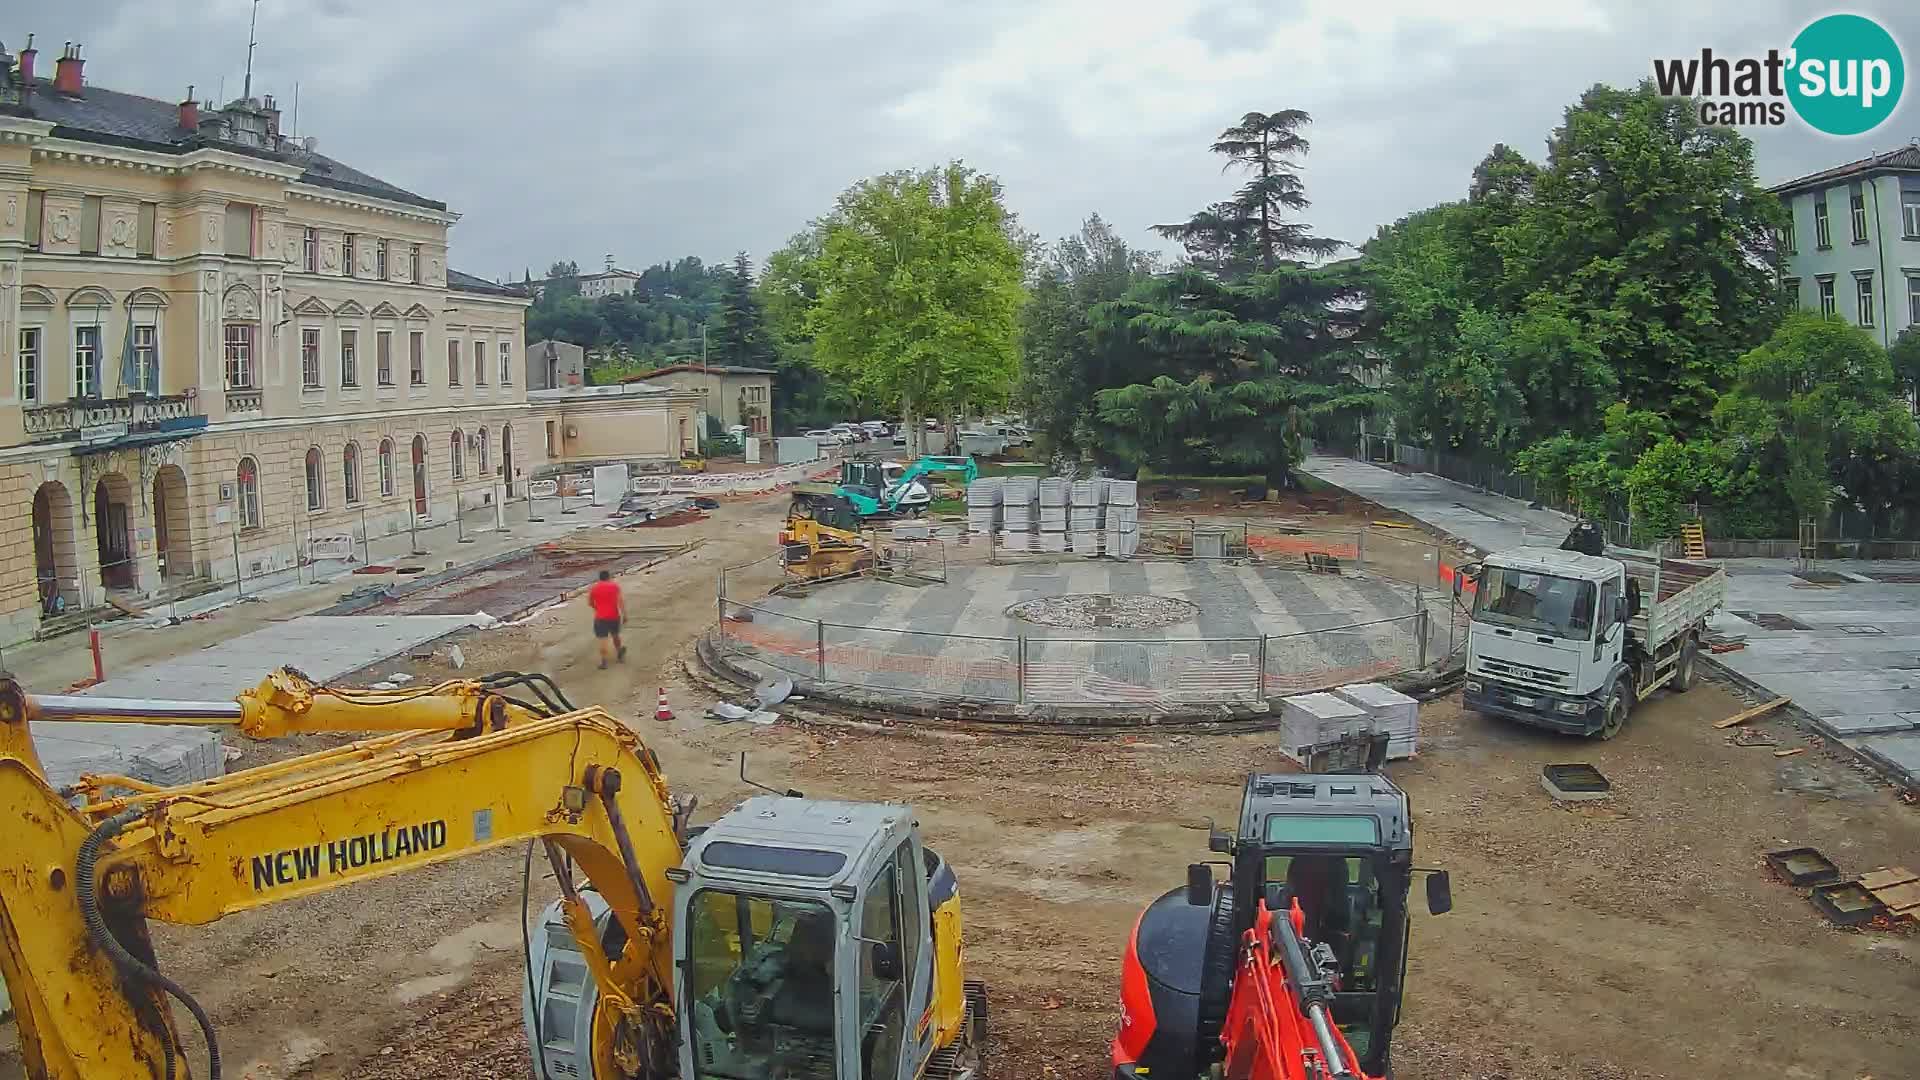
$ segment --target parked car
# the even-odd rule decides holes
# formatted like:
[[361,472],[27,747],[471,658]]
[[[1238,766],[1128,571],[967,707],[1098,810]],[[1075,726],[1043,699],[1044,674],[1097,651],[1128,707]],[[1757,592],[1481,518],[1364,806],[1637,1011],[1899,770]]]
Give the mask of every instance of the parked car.
[[841,422],[831,426],[831,430],[846,437],[848,442],[867,441],[871,436],[862,428],[847,422]]
[[846,440],[842,437],[841,433],[826,429],[812,429],[802,433],[802,437],[814,440],[817,444],[838,447],[846,444]]
[[880,420],[868,420],[859,425],[875,439],[884,439],[890,437],[892,433],[892,428],[888,422]]

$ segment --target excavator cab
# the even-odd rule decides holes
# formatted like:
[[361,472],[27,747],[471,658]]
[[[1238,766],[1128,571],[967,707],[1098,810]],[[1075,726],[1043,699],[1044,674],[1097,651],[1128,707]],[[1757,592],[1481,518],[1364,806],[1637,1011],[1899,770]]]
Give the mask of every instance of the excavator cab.
[[[673,950],[680,1031],[678,1076],[685,1080],[855,1080],[883,1076],[979,1080],[985,1021],[984,990],[962,979],[957,879],[946,863],[924,847],[908,806],[820,801],[788,795],[752,797],[690,840],[683,862],[666,873],[674,885]],[[558,906],[549,909],[534,960],[535,990],[528,1003],[529,1028],[537,1015],[547,1026],[536,1035],[536,1076],[587,1076],[576,1053],[594,1013],[595,995]]]
[[[1204,1076],[1228,1051],[1222,1039],[1242,944],[1260,908],[1284,914],[1297,904],[1302,917],[1300,935],[1330,971],[1322,1005],[1367,1076],[1387,1073],[1391,1034],[1399,1015],[1409,931],[1408,900],[1413,874],[1411,825],[1406,795],[1382,775],[1255,774],[1247,779],[1237,832],[1213,832],[1209,848],[1232,859],[1229,880],[1216,885],[1206,863],[1190,866],[1188,886],[1166,893],[1141,915],[1123,962],[1122,1025],[1112,1047],[1115,1079]],[[1451,908],[1450,882],[1439,870],[1428,877],[1428,909],[1436,915]]]

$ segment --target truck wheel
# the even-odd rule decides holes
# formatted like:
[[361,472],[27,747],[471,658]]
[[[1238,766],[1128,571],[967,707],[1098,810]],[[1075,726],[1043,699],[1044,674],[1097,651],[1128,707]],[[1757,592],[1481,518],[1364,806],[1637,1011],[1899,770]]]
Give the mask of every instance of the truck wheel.
[[1698,648],[1697,641],[1690,636],[1682,645],[1671,686],[1675,692],[1685,692],[1694,685],[1696,660]]
[[1603,740],[1610,740],[1619,734],[1624,727],[1628,716],[1630,706],[1626,683],[1622,680],[1615,683],[1604,704],[1602,725],[1596,734]]

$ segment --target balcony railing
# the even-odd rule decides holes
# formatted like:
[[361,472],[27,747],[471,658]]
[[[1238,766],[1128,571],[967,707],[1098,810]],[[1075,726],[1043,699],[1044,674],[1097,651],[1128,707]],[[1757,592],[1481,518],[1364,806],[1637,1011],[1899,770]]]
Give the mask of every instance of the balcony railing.
[[262,390],[257,389],[228,389],[225,394],[227,414],[239,412],[259,412],[263,406]]
[[55,442],[76,439],[113,439],[128,434],[192,427],[200,415],[196,397],[186,394],[172,395],[141,395],[113,398],[81,398],[60,404],[32,407],[24,409],[24,429],[31,442]]

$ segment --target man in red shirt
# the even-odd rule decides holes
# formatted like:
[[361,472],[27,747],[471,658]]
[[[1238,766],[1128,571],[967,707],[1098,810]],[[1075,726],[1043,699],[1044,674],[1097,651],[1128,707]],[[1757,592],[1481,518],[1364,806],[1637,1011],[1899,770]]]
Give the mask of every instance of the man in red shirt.
[[619,585],[612,580],[609,570],[600,570],[597,581],[587,590],[587,597],[593,612],[593,628],[601,658],[599,668],[606,669],[610,657],[623,661],[627,651],[621,641],[620,635],[624,620],[624,599]]

